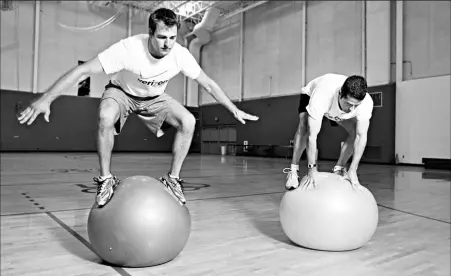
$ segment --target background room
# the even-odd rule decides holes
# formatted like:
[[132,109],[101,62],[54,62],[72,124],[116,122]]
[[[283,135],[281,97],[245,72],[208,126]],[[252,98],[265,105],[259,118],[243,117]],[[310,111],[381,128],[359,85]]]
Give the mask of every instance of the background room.
[[[451,114],[451,9],[449,1],[21,1],[1,0],[0,112],[1,172],[2,275],[37,275],[44,270],[50,275],[81,275],[85,273],[92,275],[225,275],[305,275],[450,275],[450,248]],[[145,268],[122,268],[104,265],[90,243],[87,231],[87,220],[94,202],[97,187],[91,179],[99,175],[98,146],[98,117],[100,100],[111,76],[103,74],[92,75],[65,91],[51,106],[50,123],[41,114],[32,125],[19,124],[17,114],[50,88],[56,80],[73,68],[85,63],[118,41],[149,32],[149,14],[161,6],[173,10],[180,19],[176,42],[189,50],[203,70],[219,85],[238,108],[260,118],[242,124],[195,81],[180,73],[168,82],[165,92],[186,107],[196,120],[192,142],[181,173],[192,223],[191,234],[181,254],[172,261],[160,266]],[[374,195],[379,214],[378,227],[370,242],[359,250],[337,254],[307,250],[290,242],[280,223],[279,208],[286,190],[284,168],[289,168],[293,152],[293,138],[299,123],[298,109],[301,89],[314,79],[328,73],[364,76],[374,105],[367,142],[358,171],[360,183]],[[177,129],[165,122],[162,127],[166,133],[158,138],[132,113],[118,136],[114,137],[112,169],[121,180],[138,174],[157,178],[166,173],[171,163]],[[320,171],[331,173],[347,135],[345,129],[324,117],[317,141],[317,160]],[[301,158],[299,174],[301,178],[307,173],[307,159],[305,151]]]

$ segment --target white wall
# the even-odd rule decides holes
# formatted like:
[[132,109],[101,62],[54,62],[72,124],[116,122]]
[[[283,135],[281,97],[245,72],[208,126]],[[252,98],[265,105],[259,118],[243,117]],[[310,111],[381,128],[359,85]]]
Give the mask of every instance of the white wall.
[[305,4],[301,1],[271,1],[245,13],[243,60],[244,58],[243,76],[244,85],[243,99],[252,99],[264,97],[271,97],[298,93],[300,86],[299,81],[302,73],[302,59],[300,49],[301,49],[303,33],[301,29],[302,21],[302,11]]
[[[79,60],[86,61],[94,57],[101,51],[120,40],[127,37],[127,13],[122,14],[111,24],[97,31],[93,32],[82,31],[82,32],[73,31],[59,26],[58,23],[77,28],[84,28],[96,25],[101,23],[113,16],[120,10],[121,6],[107,7],[97,7],[89,4],[88,1],[73,1],[57,3],[48,1],[41,1],[41,14],[39,40],[38,83],[38,92],[45,92],[55,81],[69,70],[78,65]],[[105,75],[97,75],[91,77],[91,97],[100,97],[109,78]],[[78,87],[76,84],[68,91],[63,92],[66,95],[77,95]]]
[[366,75],[368,86],[384,85],[391,82],[391,26],[390,1],[366,1]]
[[403,60],[404,64],[403,69],[403,80],[407,80],[442,76],[451,74],[450,50],[451,40],[450,34],[451,32],[451,22],[450,18],[451,12],[451,1],[403,1]]
[[[212,41],[204,46],[203,47],[201,53],[201,63],[204,71],[222,87],[231,100],[238,100],[240,96],[240,72],[239,68],[240,64],[240,58],[239,54],[240,50],[240,26],[241,28],[240,16],[234,16],[227,27],[219,29],[212,33]],[[200,87],[199,92],[200,96],[199,101],[203,104],[216,103],[216,100],[209,94],[204,91],[204,89]]]
[[[245,12],[244,16],[243,53],[243,87],[242,100],[298,94],[301,88],[303,75],[308,81],[324,73],[333,72],[345,74],[363,74],[362,61],[362,30],[363,14],[361,1],[309,1],[306,10],[307,23],[306,30],[302,30],[305,1],[271,1]],[[201,63],[205,71],[215,79],[232,99],[240,99],[239,75],[240,67],[239,59],[240,55],[239,47],[240,41],[240,23],[238,22],[213,33],[213,42],[203,47]],[[210,96],[206,95],[201,89],[200,105],[216,102]],[[302,60],[301,50],[305,31],[306,35],[306,61]]]
[[1,89],[12,90],[32,91],[32,85],[33,49],[34,7],[34,3],[31,1],[27,2],[19,2],[14,3],[15,9],[12,11],[1,11],[0,22],[0,41],[1,45],[0,58],[1,69],[0,74],[0,81]]
[[[397,83],[396,151],[400,162],[419,164],[422,157],[450,158],[450,39],[450,1],[403,1],[403,33],[396,34],[388,23],[393,10],[386,2],[367,1],[367,57],[367,74],[369,86],[389,83],[394,78],[390,75],[394,51],[395,35],[402,36],[402,79]],[[300,93],[302,74],[306,74],[306,82],[319,74],[332,71],[347,74],[363,72],[362,64],[362,1],[308,1],[307,10],[306,71],[302,70],[301,50],[302,40],[302,12],[304,5],[302,1],[278,1],[264,4],[245,13],[244,28],[244,99],[295,94]],[[100,9],[88,6],[88,1],[54,2],[42,1],[40,18],[40,53],[38,61],[38,87],[40,93],[65,72],[77,64],[78,60],[86,60],[127,35],[126,13],[102,30],[92,33],[75,33],[58,26],[57,22],[76,27],[86,27],[101,23],[115,13],[117,9],[107,7]],[[14,11],[1,11],[1,89],[32,91],[34,16],[34,2],[16,1]],[[201,65],[224,89],[232,99],[239,99],[239,40],[240,22],[213,33],[213,41],[202,49]],[[132,34],[147,32],[147,15],[134,11],[132,23]],[[183,77],[179,75],[168,84],[168,93],[178,100],[183,100]],[[92,77],[92,97],[99,97],[107,81],[107,77]],[[200,94],[201,104],[215,102],[210,96]],[[75,87],[65,94],[76,95]]]
[[450,106],[451,82],[450,69],[451,51],[450,47],[451,33],[451,6],[449,1],[406,1],[398,5],[398,15],[403,20],[397,20],[402,23],[401,33],[396,35],[402,39],[402,45],[398,45],[398,53],[402,53],[402,66],[398,65],[396,108],[396,151],[399,162],[403,163],[422,164],[422,158],[445,158],[450,159]]
[[[240,33],[241,23],[238,15],[226,22],[218,23],[221,27],[213,33],[213,40],[202,48],[201,64],[204,69],[214,80],[218,82],[231,99],[250,99],[295,94],[300,90],[300,80],[302,73],[302,62],[300,50],[302,45],[302,10],[305,4],[300,1],[270,1],[244,13],[243,50],[243,61],[241,65],[240,60],[240,46],[241,40]],[[213,98],[200,89],[200,105],[216,102]],[[242,66],[243,92],[240,86],[240,66]]]
[[[307,82],[322,74],[334,72],[347,75],[363,73],[362,62],[362,21],[363,16],[362,7],[362,1],[307,1],[307,25],[306,48],[306,80]],[[298,48],[295,52],[299,52]]]
[[451,112],[450,107],[451,76],[446,76],[427,78],[402,82],[397,84],[396,111],[396,152],[400,163],[422,164],[422,158],[451,158],[450,141],[451,124],[450,117]]
[[[45,92],[56,80],[73,67],[77,66],[79,60],[84,61],[89,60],[108,47],[122,39],[127,37],[128,29],[127,8],[123,9],[123,5],[110,5],[102,7],[90,4],[91,1],[41,1],[40,12],[38,71],[37,85],[38,93]],[[33,74],[35,7],[34,1],[15,1],[13,11],[1,11],[1,89],[32,92]],[[132,35],[148,32],[148,13],[133,9],[132,20]],[[182,103],[183,97],[183,77],[179,74],[167,85],[167,93]],[[109,82],[109,77],[104,75],[91,76],[91,90],[90,97],[101,97],[105,86]],[[95,32],[79,31],[70,30],[59,25],[61,24],[76,28],[87,28],[101,23],[113,16],[122,8],[124,12],[111,24]],[[184,24],[179,33],[178,42],[183,45],[183,35],[188,32]],[[78,87],[75,85],[63,94],[76,96]]]
[[[265,4],[245,13],[244,30],[244,100],[253,98],[297,94],[301,86],[302,74],[306,74],[306,81],[326,72],[337,72],[345,74],[363,74],[365,62],[367,82],[371,86],[388,84],[396,80],[395,71],[396,52],[401,54],[402,79],[398,79],[396,103],[396,152],[400,162],[420,164],[423,157],[438,158],[450,158],[450,32],[450,1],[404,1],[402,13],[402,32],[396,33],[396,4],[386,1],[366,1],[366,18],[363,18],[362,1],[307,1],[306,48],[306,67],[303,73],[301,55],[302,31],[302,2],[284,1]],[[239,77],[235,75],[239,70],[237,45],[238,25],[227,31],[228,37],[218,35],[214,37],[212,44],[204,47],[202,64],[207,73],[211,72],[219,83],[223,83],[234,98],[235,88],[229,83]],[[396,51],[396,41],[398,35],[402,38],[401,51]],[[362,37],[362,23],[366,23],[366,35]],[[362,60],[364,42],[366,42],[366,59]],[[226,51],[213,46],[228,47]],[[227,65],[217,61],[228,60]],[[210,99],[199,104],[211,103]]]

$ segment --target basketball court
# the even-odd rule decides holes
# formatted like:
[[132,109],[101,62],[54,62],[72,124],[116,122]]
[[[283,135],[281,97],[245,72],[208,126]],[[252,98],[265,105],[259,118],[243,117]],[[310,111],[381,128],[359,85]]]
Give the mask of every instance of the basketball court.
[[[441,170],[427,170],[421,167],[413,167],[361,164],[359,170],[361,183],[373,193],[379,208],[379,223],[373,238],[361,249],[345,252],[325,252],[306,249],[291,243],[282,230],[279,220],[279,205],[284,192],[285,175],[281,171],[290,164],[288,159],[190,154],[183,166],[181,177],[185,180],[187,203],[192,219],[191,235],[185,248],[173,261],[156,267],[130,269],[107,266],[92,250],[87,233],[87,218],[94,202],[96,187],[91,179],[98,174],[98,162],[96,153],[2,153],[1,158],[1,276],[64,275],[227,275],[302,275],[389,276],[420,275],[425,276],[450,275],[450,186],[451,172]],[[120,178],[136,175],[160,176],[168,170],[171,158],[170,154],[113,153],[112,171]],[[329,171],[333,166],[332,162],[320,162],[320,171]]]

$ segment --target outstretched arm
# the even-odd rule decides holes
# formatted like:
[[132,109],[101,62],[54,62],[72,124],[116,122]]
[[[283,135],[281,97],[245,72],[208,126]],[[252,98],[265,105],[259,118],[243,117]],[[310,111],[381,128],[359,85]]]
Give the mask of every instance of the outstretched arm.
[[51,103],[62,94],[62,92],[67,90],[78,82],[83,80],[92,75],[103,72],[103,68],[97,56],[96,57],[87,62],[72,69],[66,73],[61,77],[40,97],[32,103],[26,109],[22,111],[18,117],[20,124],[26,123],[29,125],[33,123],[39,114],[43,113],[46,121],[49,122],[50,108]]
[[243,124],[245,124],[245,120],[250,120],[254,121],[258,120],[258,117],[246,113],[240,110],[236,107],[225,93],[217,83],[209,77],[201,70],[200,75],[194,80],[199,84],[220,103],[228,109],[235,117],[238,120]]
[[370,122],[369,118],[364,120],[358,120],[356,124],[356,135],[354,143],[354,148],[353,159],[349,168],[350,171],[357,171],[358,166],[365,149],[367,142],[367,133],[369,128]]
[[99,60],[97,56],[89,61],[78,66],[72,69],[66,73],[61,77],[43,94],[42,99],[47,101],[49,104],[51,103],[62,94],[62,92],[67,90],[77,83],[87,78],[92,75],[102,73],[103,69]]
[[232,113],[234,113],[237,109],[237,107],[233,104],[229,98],[217,83],[213,81],[209,76],[208,77],[202,69],[199,75],[195,80],[195,81],[205,89],[207,93],[211,94],[216,100],[224,106]]

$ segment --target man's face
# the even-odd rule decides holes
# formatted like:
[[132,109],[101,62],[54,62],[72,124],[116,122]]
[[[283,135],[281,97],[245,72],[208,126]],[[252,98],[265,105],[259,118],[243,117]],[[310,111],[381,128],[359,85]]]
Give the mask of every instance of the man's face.
[[159,21],[156,28],[154,34],[150,36],[150,45],[152,49],[150,52],[158,57],[164,57],[169,53],[173,46],[176,41],[177,35],[177,26],[175,25],[171,27],[166,26],[163,22]]
[[356,99],[348,95],[347,97],[340,97],[340,103],[341,109],[345,112],[349,112],[356,108],[359,104],[360,105],[362,101]]

